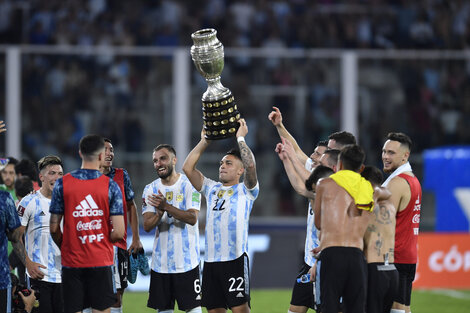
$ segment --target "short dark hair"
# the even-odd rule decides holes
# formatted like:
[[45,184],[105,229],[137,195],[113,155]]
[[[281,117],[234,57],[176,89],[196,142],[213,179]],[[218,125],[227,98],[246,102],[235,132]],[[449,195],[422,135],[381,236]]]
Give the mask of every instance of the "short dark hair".
[[242,161],[241,155],[239,150],[235,148],[233,148],[228,151],[227,151],[225,155],[232,155],[234,156],[241,161]]
[[38,168],[40,172],[41,171],[50,165],[58,165],[62,166],[62,162],[60,158],[57,156],[52,155],[48,155],[40,159],[37,164],[38,164]]
[[326,140],[321,140],[320,142],[319,140],[316,146],[319,147],[317,146],[322,146],[327,147],[328,145],[328,141]]
[[327,150],[323,153],[326,154],[328,157],[328,163],[330,167],[336,166],[339,158],[340,152],[340,150],[336,149],[329,149],[331,150]]
[[354,145],[356,144],[356,140],[355,136],[351,133],[346,131],[339,131],[341,132],[336,132],[331,134],[328,138],[330,140],[335,140],[336,143],[341,146],[341,148],[347,145]]
[[16,171],[16,166],[19,162],[16,158],[9,156],[11,157],[7,157],[8,161],[7,165],[11,164],[14,165],[15,169],[15,173]]
[[396,141],[400,142],[400,144],[411,150],[412,145],[412,141],[409,136],[401,132],[389,132],[386,138],[388,140]]
[[313,191],[313,187],[312,186],[317,184],[318,180],[322,178],[327,177],[334,173],[334,171],[329,167],[321,165],[318,165],[312,172],[308,178],[305,182],[305,186],[308,191]]
[[361,174],[366,180],[370,181],[372,185],[376,185],[379,186],[382,184],[383,180],[383,174],[377,167],[368,165],[367,166],[366,165],[361,173]]
[[349,170],[357,172],[359,171],[365,159],[365,155],[364,151],[360,146],[356,145],[347,145],[341,149],[340,153],[339,158],[342,163],[345,170]]
[[176,156],[176,152],[173,146],[168,144],[161,144],[156,147],[155,147],[153,151],[155,152],[160,150],[162,149],[166,149],[170,152]]
[[29,176],[23,176],[15,180],[14,187],[15,191],[17,195],[18,196],[23,198],[24,197],[32,191],[34,190],[32,180]]
[[104,142],[108,142],[108,143],[112,144],[112,143],[111,139],[105,137],[103,138]]
[[99,151],[103,149],[104,147],[104,140],[101,136],[93,134],[92,134],[82,137],[79,143],[79,149],[84,158],[88,159]]
[[17,174],[21,174],[22,176],[26,176],[30,178],[32,179],[30,180],[37,181],[38,179],[38,175],[36,167],[36,165],[32,160],[28,159],[23,159],[15,165],[15,171]]

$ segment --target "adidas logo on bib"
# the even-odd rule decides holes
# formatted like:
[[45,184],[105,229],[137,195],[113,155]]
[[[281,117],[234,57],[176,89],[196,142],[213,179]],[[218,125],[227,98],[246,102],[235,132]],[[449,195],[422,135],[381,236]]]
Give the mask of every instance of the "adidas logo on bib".
[[235,296],[238,298],[243,298],[244,296],[242,292],[240,292]]
[[75,209],[72,214],[74,217],[95,216],[103,216],[104,214],[103,210],[100,210],[93,198],[90,194],[89,194],[80,203]]
[[201,300],[201,295],[199,294],[196,298],[195,300]]

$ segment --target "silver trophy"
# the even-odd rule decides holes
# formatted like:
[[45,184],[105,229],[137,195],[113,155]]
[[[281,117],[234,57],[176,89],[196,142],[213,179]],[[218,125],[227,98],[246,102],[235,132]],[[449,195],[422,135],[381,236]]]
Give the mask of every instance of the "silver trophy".
[[230,90],[222,85],[220,81],[220,76],[224,67],[224,49],[222,43],[216,38],[217,32],[215,29],[204,29],[194,32],[191,36],[194,44],[191,48],[191,53],[192,59],[197,69],[207,82],[208,86],[202,97],[202,105],[204,125],[207,139],[224,139],[235,135],[239,125],[240,114],[235,103],[234,98]]

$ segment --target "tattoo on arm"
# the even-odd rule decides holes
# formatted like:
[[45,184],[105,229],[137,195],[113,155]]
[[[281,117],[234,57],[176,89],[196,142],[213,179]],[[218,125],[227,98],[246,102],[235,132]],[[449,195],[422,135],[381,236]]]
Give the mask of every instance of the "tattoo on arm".
[[379,206],[379,210],[375,210],[376,219],[378,223],[383,224],[389,224],[393,221],[391,221],[391,216],[389,210],[388,210],[386,205],[380,204]]
[[248,188],[252,188],[256,185],[257,181],[256,165],[253,153],[247,145],[246,142],[243,141],[238,143],[242,160],[245,170],[245,184]]

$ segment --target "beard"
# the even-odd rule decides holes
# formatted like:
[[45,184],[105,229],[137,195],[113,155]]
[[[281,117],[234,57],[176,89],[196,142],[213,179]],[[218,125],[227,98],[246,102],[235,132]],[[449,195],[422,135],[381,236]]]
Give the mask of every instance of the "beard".
[[164,179],[168,177],[172,174],[174,169],[173,168],[172,166],[167,166],[165,172],[161,174],[159,173],[161,172],[157,171],[157,176],[158,174],[159,178]]

